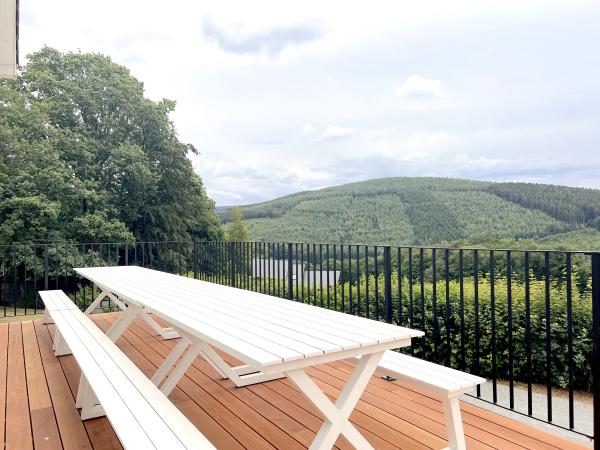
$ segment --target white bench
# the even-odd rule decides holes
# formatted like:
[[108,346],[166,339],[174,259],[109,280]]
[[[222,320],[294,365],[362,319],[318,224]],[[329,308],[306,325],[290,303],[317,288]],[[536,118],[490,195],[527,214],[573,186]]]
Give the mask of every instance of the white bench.
[[448,436],[449,449],[456,450],[465,450],[466,446],[459,402],[459,396],[474,389],[478,385],[484,383],[486,379],[456,370],[393,351],[386,351],[379,363],[377,373],[436,393],[442,400]]
[[39,293],[46,307],[45,314],[56,324],[55,345],[56,356],[72,353],[81,369],[81,376],[75,405],[81,409],[82,420],[98,417],[106,415],[124,448],[137,449],[215,449],[199,431],[103,332],[61,291],[43,291]]

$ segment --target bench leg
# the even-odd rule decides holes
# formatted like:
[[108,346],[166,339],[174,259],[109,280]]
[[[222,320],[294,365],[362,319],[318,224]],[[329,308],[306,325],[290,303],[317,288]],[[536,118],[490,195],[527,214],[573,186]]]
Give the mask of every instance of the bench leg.
[[186,336],[183,336],[177,344],[171,351],[161,365],[154,374],[150,380],[157,386],[162,382],[165,377],[179,359],[186,349],[191,342]]
[[43,320],[42,323],[45,324],[50,324],[54,323],[53,319],[52,319],[48,310],[44,310]]
[[237,387],[241,387],[277,379],[284,378],[286,375],[279,373],[269,374],[265,374],[247,365],[235,367],[229,366],[211,346],[205,343],[201,343],[201,355],[223,379],[230,379]]
[[448,398],[442,400],[444,408],[444,413],[447,430],[449,449],[454,450],[466,450],[466,445],[459,401],[459,396]]
[[121,315],[110,327],[105,334],[115,343],[118,339],[131,323],[135,320],[136,317],[142,309],[136,306],[130,305]]
[[61,356],[68,355],[72,353],[69,347],[62,337],[61,333],[56,328],[53,344],[55,356]]
[[156,334],[167,340],[181,337],[179,333],[172,327],[163,328],[146,312],[142,309],[142,317],[153,330]]
[[81,419],[84,420],[105,416],[106,415],[104,410],[97,399],[97,398],[84,375],[81,374],[76,400],[76,407],[81,409]]

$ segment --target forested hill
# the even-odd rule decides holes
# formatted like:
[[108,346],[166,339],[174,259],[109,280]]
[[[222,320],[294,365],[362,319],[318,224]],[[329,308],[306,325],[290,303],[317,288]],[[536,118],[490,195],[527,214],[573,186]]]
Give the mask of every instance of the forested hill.
[[[256,240],[346,243],[415,244],[419,245],[449,243],[567,248],[588,250],[600,248],[600,190],[522,183],[498,183],[442,178],[403,178],[378,179],[332,187],[320,190],[302,192],[259,204],[242,206],[242,212],[247,223],[251,238]],[[223,220],[227,220],[227,209],[219,209]]]

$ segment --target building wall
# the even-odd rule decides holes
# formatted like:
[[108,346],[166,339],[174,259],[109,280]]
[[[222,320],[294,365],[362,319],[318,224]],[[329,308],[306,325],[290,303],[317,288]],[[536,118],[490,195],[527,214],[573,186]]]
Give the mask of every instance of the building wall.
[[14,78],[16,75],[17,51],[17,23],[16,16],[17,0],[0,0],[0,78]]

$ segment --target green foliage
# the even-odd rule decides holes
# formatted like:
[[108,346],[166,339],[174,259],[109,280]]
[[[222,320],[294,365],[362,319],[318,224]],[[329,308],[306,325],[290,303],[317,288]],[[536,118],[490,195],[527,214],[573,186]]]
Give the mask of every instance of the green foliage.
[[600,230],[600,194],[598,190],[539,184],[525,183],[499,183],[490,185],[489,191],[501,197],[530,209],[536,209],[571,225],[586,225]]
[[232,241],[248,241],[249,237],[248,230],[244,222],[240,207],[236,206],[231,209],[231,222],[228,227],[226,232],[227,240]]
[[[596,212],[600,207],[600,191],[556,186],[515,183],[496,183],[440,178],[385,178],[299,193],[263,203],[241,207],[252,239],[262,241],[284,241],[418,245],[436,245],[460,242],[469,242],[487,246],[502,241],[514,243],[514,248],[523,248],[521,241],[536,247],[557,245],[565,249],[590,250],[600,248],[600,232],[593,229],[600,221]],[[227,221],[227,210],[223,208],[220,212],[222,218]]]
[[[546,325],[546,302],[544,281],[535,279],[532,272],[530,287],[530,328],[531,348],[527,346],[526,296],[524,283],[512,281],[510,309],[508,299],[508,283],[505,277],[495,278],[493,298],[489,279],[481,276],[476,284],[472,277],[464,278],[461,298],[461,283],[450,279],[447,297],[445,281],[439,281],[434,285],[431,281],[423,283],[423,292],[418,280],[412,279],[412,301],[409,279],[404,275],[400,281],[402,302],[399,301],[398,276],[394,271],[392,278],[393,321],[400,325],[424,330],[426,334],[423,339],[415,339],[407,351],[423,358],[491,378],[495,372],[491,355],[495,355],[496,377],[508,380],[510,372],[509,349],[512,349],[512,371],[515,381],[545,384],[547,380]],[[293,294],[305,302],[383,320],[385,312],[383,274],[377,280],[374,275],[363,275],[358,283],[352,284],[348,282],[323,290],[307,286],[294,287]],[[592,382],[591,363],[592,340],[591,335],[592,319],[590,286],[578,294],[574,293],[572,299],[574,388],[590,391]],[[556,386],[567,388],[569,377],[567,299],[565,285],[552,284],[549,291],[550,310],[552,384]],[[267,292],[285,297],[287,293],[285,283],[279,280],[257,280],[260,289],[265,288]],[[531,372],[527,363],[527,355],[531,355]],[[465,327],[461,334],[461,321]],[[474,298],[477,285],[477,302]]]
[[180,142],[169,116],[175,106],[175,102],[166,99],[156,102],[144,97],[143,84],[129,74],[128,69],[113,62],[106,56],[89,53],[65,53],[46,47],[29,56],[29,63],[16,81],[0,81],[0,243],[65,241],[72,242],[98,242],[164,240],[217,239],[223,237],[213,205],[186,155],[196,150],[190,145]]

